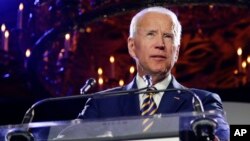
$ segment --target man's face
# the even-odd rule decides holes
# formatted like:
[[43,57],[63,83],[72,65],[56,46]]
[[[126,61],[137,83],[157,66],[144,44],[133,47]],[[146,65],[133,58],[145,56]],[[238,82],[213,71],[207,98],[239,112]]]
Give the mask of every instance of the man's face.
[[173,24],[171,19],[169,16],[159,13],[151,12],[141,16],[137,24],[136,32],[134,38],[128,38],[128,49],[130,54],[136,61],[138,68],[138,72],[141,77],[146,74],[155,75],[164,74],[169,73],[172,68],[177,60],[179,52],[179,46],[174,45],[174,38]]

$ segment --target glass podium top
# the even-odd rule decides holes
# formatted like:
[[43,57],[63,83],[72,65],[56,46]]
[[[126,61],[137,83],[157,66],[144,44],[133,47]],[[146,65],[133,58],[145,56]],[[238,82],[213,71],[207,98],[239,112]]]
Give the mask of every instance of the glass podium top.
[[[28,124],[24,124],[10,125],[0,126],[0,140],[7,140],[14,137],[22,137],[37,141],[58,140],[111,140],[134,140],[145,139],[168,138],[179,137],[183,133],[192,131],[192,123],[200,119],[211,119],[216,122],[216,118],[224,118],[224,112],[218,111],[208,111],[203,113],[190,112],[186,113],[164,114],[158,114],[153,116],[145,117],[140,116],[130,117],[124,117],[103,119],[91,120],[87,119],[85,120],[77,119],[66,121],[37,122],[33,122]],[[145,119],[153,121],[153,125],[147,132],[143,132],[142,128],[142,123]]]

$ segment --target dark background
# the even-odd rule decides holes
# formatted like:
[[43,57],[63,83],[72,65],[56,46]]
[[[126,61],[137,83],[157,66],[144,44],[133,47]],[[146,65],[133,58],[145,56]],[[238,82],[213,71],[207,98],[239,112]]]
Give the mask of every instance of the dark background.
[[[95,92],[100,90],[117,86],[120,78],[124,79],[127,84],[131,79],[128,70],[129,66],[134,65],[133,61],[127,53],[126,44],[126,40],[128,33],[128,26],[130,19],[135,12],[141,8],[152,5],[152,1],[130,4],[130,1],[106,1],[102,2],[95,0],[88,0],[80,3],[80,9],[84,9],[82,14],[78,15],[79,1],[51,0],[38,1],[34,4],[35,1],[29,0],[25,1],[9,0],[0,0],[0,24],[4,23],[10,32],[10,52],[5,52],[1,50],[0,65],[0,125],[15,124],[21,123],[23,116],[30,106],[36,102],[46,98],[66,96],[79,95],[79,90],[88,78],[93,77],[97,79],[100,77],[95,73],[98,67],[104,67],[104,79],[105,85],[101,88],[96,86],[89,92]],[[236,51],[239,46],[242,46],[244,50],[243,55],[243,60],[250,54],[249,45],[250,14],[246,7],[236,6],[241,2],[233,1],[227,1],[230,6],[226,6],[219,4],[212,4],[197,3],[197,1],[188,3],[173,3],[169,4],[162,2],[154,4],[170,7],[173,10],[179,12],[179,17],[183,25],[183,38],[179,62],[177,63],[173,73],[180,82],[187,86],[205,89],[219,94],[224,101],[250,102],[250,75],[249,69],[244,73],[233,73],[237,66],[237,56]],[[68,120],[76,118],[83,107],[86,99],[82,98],[56,101],[45,103],[37,106],[34,121]],[[69,57],[61,61],[58,67],[58,60],[56,57],[63,45],[64,34],[69,33],[73,34],[77,30],[77,48],[71,50]],[[23,25],[23,29],[16,29],[17,17],[17,9],[20,2],[23,2],[25,6]],[[110,73],[109,64],[107,60],[109,55],[113,55],[117,57],[116,72],[116,78],[111,78]],[[26,49],[32,49],[32,56],[29,58],[25,58],[25,53]],[[92,28],[91,33],[87,32],[87,27]],[[118,10],[119,8],[128,9],[122,12]],[[118,11],[112,10],[114,4]],[[26,59],[29,66],[24,66]],[[49,55],[44,55],[47,50]],[[58,71],[61,67],[64,71]],[[109,15],[106,19],[104,15]],[[211,18],[206,18],[208,14]],[[242,81],[245,76],[246,80]],[[237,2],[232,4],[229,2]]]

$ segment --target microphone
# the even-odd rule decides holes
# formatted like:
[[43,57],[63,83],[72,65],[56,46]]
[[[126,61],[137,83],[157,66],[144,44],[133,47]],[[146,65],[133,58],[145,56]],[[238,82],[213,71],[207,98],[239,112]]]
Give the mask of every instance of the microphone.
[[215,138],[215,134],[214,136],[215,129],[217,126],[217,121],[214,119],[205,116],[207,115],[203,114],[204,110],[203,104],[202,103],[199,97],[194,93],[193,94],[192,104],[194,109],[197,113],[202,113],[201,117],[193,120],[191,121],[190,122],[191,127],[195,134],[197,139],[201,141],[213,141]]
[[145,75],[144,74],[143,79],[145,82],[148,88],[152,86],[152,77],[149,75]]
[[[177,93],[188,92],[186,93],[191,94],[192,98],[192,105],[194,110],[198,115],[201,114],[201,117],[190,121],[190,125],[196,136],[199,141],[213,141],[215,137],[214,133],[217,126],[217,121],[214,119],[205,116],[204,111],[205,113],[203,105],[200,99],[197,95],[196,93],[189,89],[185,88],[186,89],[175,89],[157,90],[149,90],[143,93],[153,93],[166,92],[177,91]],[[136,94],[141,94],[137,92],[136,92]]]
[[135,93],[147,89],[147,87],[144,88],[138,89],[125,90],[121,91],[105,92],[103,92],[91,93],[87,95],[77,95],[61,97],[47,98],[39,101],[33,104],[26,112],[23,118],[22,123],[22,124],[31,123],[35,114],[35,113],[34,109],[38,106],[42,104],[55,101],[68,100],[76,99],[81,98],[100,98],[112,96],[126,95],[129,94],[141,94],[139,93]]
[[218,123],[217,122],[216,120],[208,117],[203,113],[205,112],[204,109],[201,99],[197,96],[197,94],[189,89],[186,88],[184,89],[177,90],[178,93],[181,93],[181,91],[185,91],[192,95],[192,104],[194,111],[201,115],[201,117],[190,121],[190,123],[191,127],[195,134],[197,139],[200,141],[213,141],[215,138],[214,131],[215,133],[215,128],[216,128]]
[[[207,138],[212,139],[215,137],[214,134],[215,129],[217,125],[217,121],[213,119],[206,117],[204,113],[203,115],[204,110],[203,105],[199,97],[194,92],[189,89],[180,89],[172,88],[174,89],[155,90],[151,90],[145,91],[143,90],[148,89],[148,87],[143,87],[145,88],[137,89],[126,90],[116,91],[106,91],[94,93],[92,93],[85,95],[78,95],[62,97],[53,98],[49,98],[41,100],[35,103],[29,108],[25,114],[23,119],[22,124],[29,123],[31,123],[35,113],[34,109],[38,106],[45,103],[50,102],[65,100],[68,100],[82,98],[94,98],[98,99],[99,98],[103,98],[111,96],[111,97],[115,96],[130,95],[140,94],[151,93],[167,92],[171,92],[176,91],[174,92],[180,93],[185,92],[189,94],[193,97],[192,103],[195,111],[199,114],[199,113],[202,115],[201,118],[195,119],[190,122],[192,129],[197,137],[200,139],[202,138],[203,139]],[[151,79],[146,79],[149,80]]]
[[[215,129],[217,125],[217,121],[211,118],[207,118],[204,113],[204,108],[202,103],[199,97],[192,91],[188,89],[183,89],[182,91],[186,91],[190,94],[192,95],[192,104],[194,111],[195,111],[202,114],[201,118],[200,118],[193,120],[190,122],[192,129],[194,132],[198,140],[205,141],[213,141],[215,137],[214,134]],[[152,87],[152,77],[149,75],[144,75],[143,78],[148,88]],[[181,91],[182,90],[177,90],[178,93],[181,93]]]
[[203,105],[200,99],[197,95],[196,93],[189,89],[185,88],[186,89],[175,89],[157,90],[149,90],[144,93],[153,93],[164,92],[177,91],[177,93],[186,92],[192,96],[192,104],[193,108],[196,113],[201,114],[201,117],[190,121],[190,125],[196,136],[199,141],[213,141],[215,138],[215,134],[214,136],[215,129],[217,126],[217,120],[216,120],[212,118],[206,117]]
[[[192,95],[193,99],[192,100],[192,104],[193,108],[195,111],[201,113],[199,112],[204,112],[204,108],[202,103],[200,99],[194,92],[187,89],[183,89],[185,90]],[[143,81],[144,80],[148,88],[152,87],[152,78],[151,76],[147,74],[148,75],[144,75],[143,77]],[[180,91],[176,91],[179,92],[180,94]]]
[[[47,102],[54,101],[71,99],[78,98],[78,96],[70,96],[72,97],[68,96],[70,97],[64,97],[50,98],[44,99],[37,102],[30,107],[26,112],[23,118],[22,123],[23,124],[32,122],[33,118],[35,114],[34,108],[37,107],[37,106]],[[91,78],[87,80],[84,86],[80,89],[80,93],[81,95],[84,94],[92,87],[96,84],[96,80],[93,78]]]
[[[152,90],[144,91],[144,90],[149,88],[147,87],[143,87],[145,88],[137,89],[126,90],[116,91],[106,91],[94,93],[91,93],[87,95],[78,95],[62,97],[53,98],[49,98],[41,100],[33,104],[26,112],[23,118],[22,124],[28,123],[32,122],[32,120],[34,116],[35,111],[34,110],[36,107],[42,104],[49,102],[65,100],[68,100],[82,98],[97,98],[95,99],[107,97],[111,96],[111,97],[115,96],[119,96],[133,94],[133,95],[136,94],[153,93],[166,92],[176,91],[177,93],[186,92],[192,95],[193,99],[192,102],[194,109],[197,113],[203,113],[204,111],[203,105],[200,99],[194,92],[189,89],[172,89],[156,90]],[[192,121],[192,123],[191,123],[194,130],[196,130],[198,126],[196,125],[200,125],[200,123],[196,121]],[[153,83],[150,83],[150,77],[146,76],[145,75],[146,80],[148,86],[149,86]],[[83,91],[87,89],[89,86],[85,87],[84,87]],[[205,115],[203,114],[202,118],[202,119],[205,119]],[[89,81],[85,84],[90,84],[92,83],[87,83],[92,81]],[[202,122],[203,125],[204,121],[204,120]],[[197,123],[199,124],[194,124]],[[211,124],[214,125],[216,124]]]
[[192,103],[193,108],[196,112],[200,113],[204,112],[204,108],[202,103],[200,99],[194,92],[190,91],[189,91],[192,95],[193,96]]
[[85,83],[85,84],[80,90],[80,94],[84,94],[91,88],[96,84],[96,80],[93,78],[88,79]]
[[[112,96],[116,96],[127,95],[131,94],[131,95],[148,93],[152,93],[167,92],[171,92],[176,91],[174,92],[180,93],[185,92],[190,94],[196,98],[199,99],[199,97],[192,91],[188,89],[173,89],[155,90],[149,90],[145,92],[146,91],[142,91],[149,88],[147,87],[143,87],[145,88],[137,89],[126,90],[116,91],[106,91],[94,93],[92,93],[85,95],[78,95],[61,97],[53,98],[49,98],[41,100],[35,103],[29,108],[25,114],[22,122],[23,124],[32,122],[32,120],[34,116],[34,111],[36,107],[42,104],[49,102],[59,101],[64,100],[68,100],[82,98],[102,98]],[[193,103],[197,103],[198,101],[198,104],[193,107],[199,107],[195,109],[198,111],[204,112],[204,109],[202,104],[200,100],[197,101]],[[196,125],[200,125],[199,121]],[[199,128],[202,127],[204,126],[199,126]],[[193,123],[197,123],[196,121]],[[28,132],[28,129],[27,130]]]

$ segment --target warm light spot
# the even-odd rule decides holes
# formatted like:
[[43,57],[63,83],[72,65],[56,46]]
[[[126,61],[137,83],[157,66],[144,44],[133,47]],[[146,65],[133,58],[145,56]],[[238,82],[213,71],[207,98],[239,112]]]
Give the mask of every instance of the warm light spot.
[[62,53],[64,52],[60,52],[58,56],[58,59],[62,59],[64,54]]
[[203,32],[201,28],[199,28],[198,31],[199,34],[202,34]]
[[21,11],[25,8],[24,7],[23,3],[20,3],[19,6],[19,11]]
[[9,31],[7,29],[4,33],[5,38],[8,38],[9,36]]
[[65,51],[65,49],[63,47],[60,51],[60,53],[64,53]]
[[44,62],[48,62],[49,61],[48,54],[49,56],[49,52],[50,51],[46,50],[43,55],[43,60]]
[[66,49],[62,48],[59,53],[58,57],[59,59],[63,58],[63,57],[65,50]]
[[129,70],[130,74],[134,74],[135,71],[135,67],[133,66],[131,66]]
[[119,86],[123,86],[124,84],[124,80],[120,79],[122,80],[119,80]]
[[28,59],[30,57],[31,53],[30,49],[27,49],[25,53],[25,55]]
[[89,33],[93,30],[89,27],[87,27],[86,30],[87,33]]
[[242,48],[240,46],[237,50],[238,57],[239,56],[243,55],[242,54]]
[[242,68],[246,68],[247,65],[246,61],[243,61],[242,64]]
[[109,61],[111,62],[109,63],[114,63],[115,61],[115,60],[114,56],[110,56]]
[[98,73],[98,75],[102,75],[103,73],[103,69],[99,67],[97,71]]
[[238,70],[236,68],[234,71],[234,74],[238,74]]
[[48,57],[49,52],[50,51],[46,50],[43,55],[44,57]]
[[70,34],[68,33],[66,34],[65,35],[65,39],[68,40],[70,39]]
[[250,55],[248,55],[247,59],[247,63],[250,64]]
[[102,77],[99,77],[98,79],[98,83],[99,85],[103,85],[104,81]]
[[78,11],[82,14],[86,12],[87,11],[83,8]]
[[209,7],[211,9],[215,8],[214,7],[214,5],[210,4]]
[[1,26],[1,30],[3,33],[6,29],[6,28],[5,24],[2,24]]

